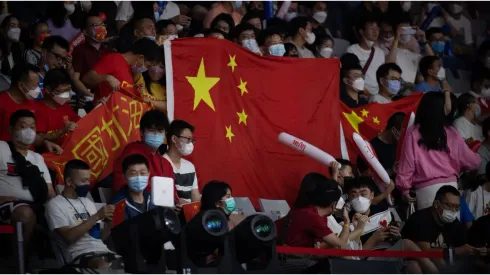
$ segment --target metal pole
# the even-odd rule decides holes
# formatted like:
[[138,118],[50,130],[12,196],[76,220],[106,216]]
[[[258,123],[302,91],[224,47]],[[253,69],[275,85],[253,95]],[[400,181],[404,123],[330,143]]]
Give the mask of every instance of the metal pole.
[[23,232],[22,223],[18,221],[15,225],[16,244],[17,246],[17,254],[18,260],[17,258],[18,268],[18,273],[21,274],[25,274],[25,268],[24,247],[24,243]]

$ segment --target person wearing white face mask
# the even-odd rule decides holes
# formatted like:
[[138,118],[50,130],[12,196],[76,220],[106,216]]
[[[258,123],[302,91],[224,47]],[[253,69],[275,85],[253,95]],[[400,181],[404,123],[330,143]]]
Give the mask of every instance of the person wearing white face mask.
[[319,58],[332,58],[334,43],[333,38],[327,35],[322,37],[317,37],[317,38],[315,42],[316,56]]
[[312,45],[315,41],[315,35],[312,31],[312,25],[310,21],[307,17],[296,17],[290,21],[289,26],[288,35],[290,36],[290,40],[286,41],[293,43],[296,47],[298,51],[298,56],[301,58],[315,58],[314,54],[305,46],[308,45]]
[[445,74],[445,70],[442,66],[440,58],[436,56],[426,56],[421,59],[419,63],[419,70],[421,74],[424,78],[424,81],[418,83],[414,90],[414,91],[419,92],[426,92],[441,91],[441,90],[450,92],[450,87],[446,79]]
[[[0,213],[0,222],[14,225],[18,222],[22,222],[24,241],[24,245],[28,248],[36,225],[36,215],[41,214],[35,212],[37,207],[46,203],[48,199],[55,196],[50,175],[43,158],[40,154],[34,152],[28,149],[34,144],[36,137],[36,119],[33,113],[28,110],[22,109],[16,111],[9,117],[10,121],[7,125],[3,125],[3,131],[7,130],[11,132],[12,138],[7,141],[0,141],[0,169],[5,172],[0,173]],[[33,188],[33,185],[38,185],[38,188]]]
[[40,111],[38,114],[38,131],[45,139],[56,143],[60,145],[62,144],[66,135],[77,127],[77,123],[80,118],[67,102],[71,99],[72,94],[72,82],[68,73],[65,69],[58,68],[49,71],[46,75],[44,81],[46,96],[39,103],[40,107]]
[[462,270],[458,271],[457,266],[458,256],[481,255],[486,254],[487,247],[478,248],[469,246],[466,238],[467,234],[465,226],[459,221],[460,201],[460,193],[455,187],[447,185],[440,187],[435,195],[435,199],[431,207],[418,211],[411,215],[406,222],[402,231],[403,238],[409,239],[417,244],[422,251],[438,251],[442,252],[445,248],[454,247],[454,256],[456,260],[456,265],[449,266],[442,258],[432,260],[442,274],[446,268],[452,270],[452,272],[462,272]]
[[9,15],[1,22],[0,29],[0,72],[4,75],[9,76],[13,67],[14,67],[16,63],[23,61],[22,53],[24,50],[24,44],[19,41],[21,33],[20,24],[19,20],[13,15]]
[[361,66],[358,64],[343,64],[342,73],[342,83],[345,88],[341,93],[340,97],[341,101],[345,104],[350,108],[356,108],[368,104],[368,101],[364,98],[360,96],[364,91],[364,80]]
[[490,112],[490,70],[485,68],[480,68],[480,70],[473,72],[471,82],[471,89],[469,93],[475,97],[481,109],[482,117],[485,118]]
[[51,32],[51,35],[56,36],[60,36],[69,41],[71,41],[80,33],[80,29],[74,26],[71,21],[70,16],[75,12],[76,8],[76,3],[73,1],[64,1],[59,2],[53,2],[49,4],[47,11],[47,16],[48,18],[47,23]]
[[247,23],[244,23],[237,25],[233,32],[234,42],[242,46],[252,52],[260,55],[262,54],[258,44],[256,40],[256,33],[257,29],[251,25]]
[[363,74],[365,75],[365,85],[368,92],[373,95],[378,93],[378,85],[376,79],[376,71],[381,65],[385,63],[385,56],[382,50],[373,44],[378,40],[380,30],[378,26],[377,21],[374,17],[368,16],[360,21],[356,28],[361,37],[360,43],[351,45],[347,50],[347,52],[355,54],[359,59]]
[[193,153],[195,140],[193,137],[194,128],[195,127],[186,122],[181,120],[173,120],[167,133],[167,138],[169,145],[169,150],[164,156],[172,165],[175,178],[175,184],[181,203],[186,203],[199,201],[201,197],[199,192],[196,171],[194,165],[189,161],[183,158]]

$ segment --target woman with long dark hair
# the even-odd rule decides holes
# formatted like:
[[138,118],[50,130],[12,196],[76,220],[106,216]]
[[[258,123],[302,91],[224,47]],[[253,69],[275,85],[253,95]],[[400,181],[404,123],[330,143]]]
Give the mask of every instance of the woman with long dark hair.
[[72,1],[61,1],[59,2],[52,2],[47,10],[47,16],[48,18],[47,23],[51,31],[51,35],[55,35],[60,36],[64,38],[69,41],[72,41],[80,32],[82,12],[80,8]]
[[444,185],[450,185],[457,188],[457,178],[462,171],[477,169],[481,159],[478,155],[470,150],[456,129],[446,124],[445,96],[440,92],[433,92],[424,94],[421,100],[416,113],[415,123],[407,130],[397,171],[396,185],[403,195],[406,201],[413,202],[414,198],[409,195],[410,188],[415,188],[416,194],[417,207],[419,210],[432,206],[437,190]]
[[0,26],[0,73],[4,74],[9,76],[11,71],[15,64],[22,61],[23,44],[20,41],[19,43],[21,32],[19,20],[14,15],[9,15],[5,17]]

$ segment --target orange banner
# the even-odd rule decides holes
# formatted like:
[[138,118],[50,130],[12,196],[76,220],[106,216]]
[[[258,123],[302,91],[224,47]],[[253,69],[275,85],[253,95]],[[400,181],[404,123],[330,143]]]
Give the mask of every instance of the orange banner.
[[84,161],[91,166],[91,185],[103,179],[112,173],[114,160],[118,157],[128,143],[140,140],[139,126],[141,117],[151,106],[116,92],[110,98],[105,104],[98,107],[93,110],[77,122],[78,126],[70,135],[66,137],[62,147],[64,152],[60,155],[49,153],[43,155],[47,166],[57,172],[57,182],[63,185],[63,175],[64,165],[69,161],[73,159],[79,159]]

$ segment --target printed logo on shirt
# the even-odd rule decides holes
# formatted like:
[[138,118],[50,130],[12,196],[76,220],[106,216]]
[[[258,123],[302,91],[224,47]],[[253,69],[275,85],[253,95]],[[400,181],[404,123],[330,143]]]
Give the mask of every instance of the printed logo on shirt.
[[484,211],[484,215],[488,215],[490,212],[490,202],[488,202],[485,206]]
[[74,214],[75,220],[76,220],[78,224],[81,223],[86,220],[90,217],[89,213],[85,212],[86,213],[76,213]]
[[19,176],[16,171],[16,164],[14,163],[7,163],[7,175],[10,176]]
[[447,244],[446,244],[443,236],[442,233],[441,233],[435,241],[430,244],[431,248],[439,248],[443,249],[447,248]]

